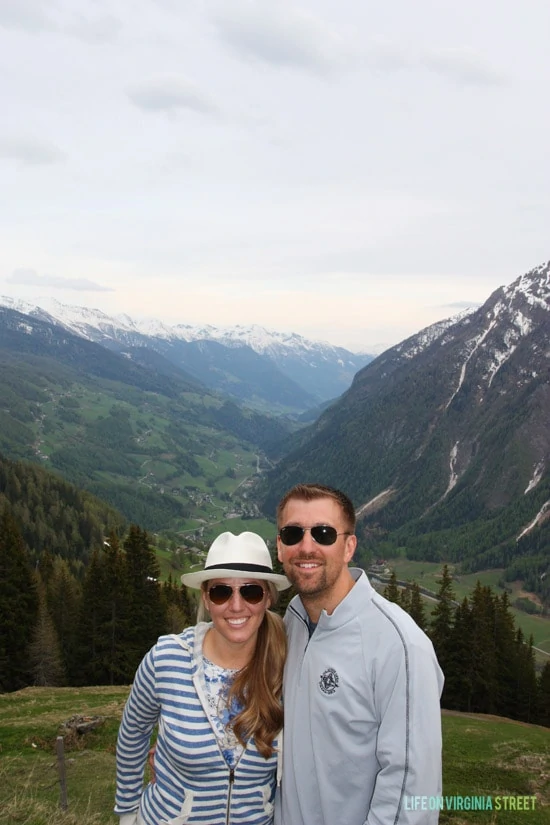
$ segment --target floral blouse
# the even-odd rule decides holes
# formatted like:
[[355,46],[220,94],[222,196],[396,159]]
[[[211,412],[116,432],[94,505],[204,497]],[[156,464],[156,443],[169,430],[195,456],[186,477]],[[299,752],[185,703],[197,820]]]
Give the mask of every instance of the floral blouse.
[[228,706],[228,694],[237,670],[220,667],[203,656],[203,672],[205,693],[207,701],[207,711],[224,758],[229,768],[234,769],[240,758],[244,749],[237,739],[232,727],[232,721],[243,708],[235,699]]

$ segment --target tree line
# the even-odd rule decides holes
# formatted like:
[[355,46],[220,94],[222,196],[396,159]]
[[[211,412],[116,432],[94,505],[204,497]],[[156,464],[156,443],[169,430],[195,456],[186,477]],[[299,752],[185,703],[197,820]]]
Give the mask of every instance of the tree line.
[[460,603],[456,603],[451,576],[448,567],[444,565],[435,607],[429,617],[418,584],[400,590],[394,570],[384,591],[386,598],[400,605],[431,638],[445,678],[442,700],[443,708],[467,712],[493,714],[532,723],[550,726],[550,659],[537,674],[536,660],[532,637],[526,639],[521,629],[515,627],[515,620],[510,608],[508,593],[495,594],[491,587],[482,585],[479,581],[470,597],[465,597]]
[[[5,500],[0,515],[0,691],[7,692],[33,685],[50,686],[118,685],[131,683],[141,658],[162,633],[178,632],[195,621],[196,602],[184,588],[170,577],[162,584],[155,548],[146,530],[132,524],[122,537],[114,529],[90,550],[88,564],[76,575],[69,560],[46,549],[38,556],[30,553],[12,507]],[[418,584],[400,590],[394,572],[383,594],[404,608],[431,638],[445,676],[442,707],[461,711],[494,714],[550,726],[550,661],[537,673],[533,642],[517,630],[506,592],[496,595],[491,588],[478,583],[470,597],[457,604],[449,571],[445,564],[435,607],[429,616]]]
[[183,587],[169,577],[167,582],[160,583],[160,570],[154,548],[146,531],[133,524],[121,540],[115,531],[91,552],[90,560],[81,580],[74,575],[66,559],[45,551],[33,566],[17,522],[9,507],[5,506],[0,516],[0,692],[14,691],[31,685],[50,686],[118,685],[131,683],[141,658],[162,633],[177,632],[194,621],[196,606]]

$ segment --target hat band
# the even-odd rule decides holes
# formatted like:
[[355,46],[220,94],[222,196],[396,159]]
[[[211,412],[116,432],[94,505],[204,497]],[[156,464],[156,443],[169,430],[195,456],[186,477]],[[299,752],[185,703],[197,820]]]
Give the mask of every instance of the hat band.
[[245,563],[223,563],[209,566],[204,568],[204,572],[217,569],[228,569],[246,572],[253,572],[274,574],[272,568],[265,565],[261,565]]

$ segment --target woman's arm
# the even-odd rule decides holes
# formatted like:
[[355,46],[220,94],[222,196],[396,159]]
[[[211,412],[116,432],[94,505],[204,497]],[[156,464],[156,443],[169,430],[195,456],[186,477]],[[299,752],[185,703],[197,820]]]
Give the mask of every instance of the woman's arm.
[[151,734],[160,714],[160,706],[156,693],[155,660],[153,647],[143,659],[137,671],[131,691],[125,707],[117,739],[116,756],[117,778],[115,813],[121,816],[135,813],[138,808],[143,786],[143,778]]

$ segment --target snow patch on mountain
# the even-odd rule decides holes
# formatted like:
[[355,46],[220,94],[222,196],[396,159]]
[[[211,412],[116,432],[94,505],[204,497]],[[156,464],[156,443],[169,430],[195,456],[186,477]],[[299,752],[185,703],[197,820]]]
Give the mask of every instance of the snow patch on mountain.
[[296,333],[283,333],[254,324],[250,326],[216,327],[211,325],[169,324],[156,319],[135,319],[123,313],[111,317],[99,309],[63,304],[53,298],[41,298],[38,306],[22,300],[0,297],[0,304],[20,312],[59,324],[78,335],[89,340],[97,340],[97,336],[92,334],[95,329],[110,338],[116,332],[124,332],[171,341],[180,340],[188,342],[200,340],[214,340],[226,346],[235,347],[246,345],[259,354],[283,356],[288,353],[311,359],[312,354],[324,361],[337,359],[342,368],[350,363],[349,355],[355,355],[343,348],[332,345],[325,341],[312,341]]
[[484,331],[470,343],[471,348],[467,357],[463,364],[462,363],[458,384],[452,395],[446,405],[445,409],[448,409],[453,400],[460,390],[465,379],[468,363],[476,352],[481,346],[497,323],[496,320],[492,320]]
[[528,493],[537,486],[541,479],[543,474],[544,468],[544,461],[540,461],[535,468],[533,475],[528,484],[524,492],[524,495]]
[[521,533],[517,536],[516,541],[518,541],[525,535],[532,531],[544,518],[545,514],[549,512],[550,508],[550,498],[543,505],[531,523],[527,525]]
[[441,344],[445,343],[446,339],[444,335],[449,328],[460,322],[469,323],[468,317],[476,311],[477,307],[470,307],[451,317],[435,323],[423,329],[418,333],[410,337],[400,344],[396,345],[393,349],[402,356],[403,359],[409,360],[417,356],[435,341],[441,338]]

